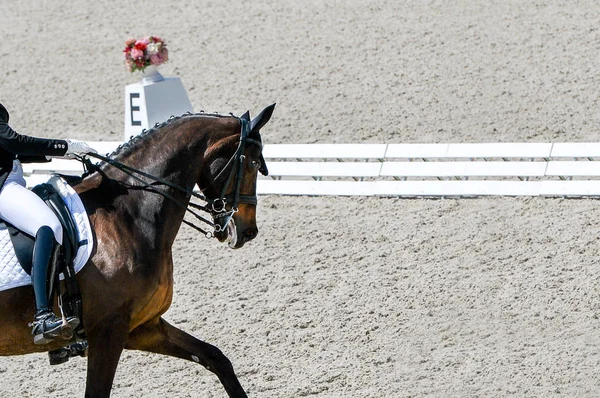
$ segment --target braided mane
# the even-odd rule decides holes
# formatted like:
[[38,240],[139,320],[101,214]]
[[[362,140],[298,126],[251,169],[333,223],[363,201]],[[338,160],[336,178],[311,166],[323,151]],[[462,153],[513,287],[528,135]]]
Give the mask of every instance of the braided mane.
[[130,153],[143,142],[144,142],[152,136],[158,131],[174,122],[185,118],[196,117],[236,117],[232,114],[228,115],[222,115],[215,112],[211,114],[201,111],[198,113],[194,113],[188,112],[179,116],[173,116],[161,123],[157,123],[151,128],[147,130],[145,128],[139,135],[132,135],[128,141],[118,146],[114,151],[106,156],[113,159],[117,156]]

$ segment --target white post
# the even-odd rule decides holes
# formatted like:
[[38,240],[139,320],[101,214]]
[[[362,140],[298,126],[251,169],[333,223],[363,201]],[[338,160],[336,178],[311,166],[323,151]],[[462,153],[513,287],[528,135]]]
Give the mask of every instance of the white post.
[[156,123],[160,123],[167,120],[170,116],[179,116],[187,112],[194,112],[186,92],[180,79],[176,77],[167,77],[162,80],[155,82],[144,82],[127,85],[125,89],[125,119],[124,138],[126,142],[131,136],[139,134],[142,130],[152,128]]

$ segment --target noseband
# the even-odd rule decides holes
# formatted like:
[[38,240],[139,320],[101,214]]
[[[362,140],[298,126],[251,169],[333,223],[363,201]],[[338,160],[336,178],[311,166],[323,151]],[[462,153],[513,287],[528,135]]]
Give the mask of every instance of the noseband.
[[[261,162],[260,173],[266,176],[268,172],[262,153],[263,146],[260,139],[249,138],[250,128],[250,122],[243,118],[235,117],[240,121],[241,129],[240,139],[237,150],[225,166],[214,179],[213,184],[227,168],[230,164],[234,165],[218,198],[209,199],[200,194],[159,177],[154,176],[124,164],[108,157],[93,153],[82,156],[76,155],[76,159],[82,162],[87,170],[84,176],[95,170],[100,171],[99,166],[92,163],[87,156],[93,157],[104,161],[143,184],[135,187],[156,193],[166,198],[193,215],[199,220],[214,228],[214,232],[221,232],[236,212],[240,203],[257,205],[257,195],[242,195],[240,191],[243,178],[243,165],[245,158],[244,151],[247,144],[253,144],[258,146],[261,152],[260,158]],[[186,194],[186,197],[195,197],[208,203],[205,205],[200,205],[193,203],[184,204],[168,193],[156,188],[156,183],[168,186]],[[227,217],[223,225],[213,223],[195,212],[192,208],[212,214],[215,219]],[[184,219],[183,222],[202,233],[208,238],[214,237],[214,233],[203,229]],[[235,177],[233,193],[225,194],[232,181]],[[149,184],[137,175],[153,180]],[[230,204],[230,210],[227,212],[227,204]]]

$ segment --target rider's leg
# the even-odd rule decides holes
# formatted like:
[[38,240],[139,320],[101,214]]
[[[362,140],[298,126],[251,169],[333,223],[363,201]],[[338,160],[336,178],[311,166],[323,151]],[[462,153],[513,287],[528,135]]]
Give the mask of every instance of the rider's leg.
[[12,172],[8,176],[4,185],[0,191],[0,217],[31,236],[36,237],[38,230],[43,226],[47,226],[51,228],[54,233],[54,238],[58,244],[62,244],[63,233],[62,226],[56,216],[40,198],[34,193],[27,189],[20,163],[15,161]]
[[48,278],[54,278],[52,255],[62,241],[62,226],[55,215],[37,195],[25,188],[25,182],[22,176],[22,171],[19,163],[10,174],[0,192],[0,217],[36,239],[34,249],[31,275],[36,299],[36,311],[33,324],[34,343],[43,344],[50,342],[54,337],[61,335],[62,320],[53,313],[49,300]]
[[44,344],[48,343],[53,339],[62,335],[63,320],[55,315],[50,305],[51,287],[52,282],[55,277],[55,269],[56,265],[53,261],[53,255],[58,246],[51,228],[47,226],[43,226],[37,231],[35,242],[32,263],[31,277],[35,295],[36,311],[34,317],[32,333],[34,336],[34,344]]

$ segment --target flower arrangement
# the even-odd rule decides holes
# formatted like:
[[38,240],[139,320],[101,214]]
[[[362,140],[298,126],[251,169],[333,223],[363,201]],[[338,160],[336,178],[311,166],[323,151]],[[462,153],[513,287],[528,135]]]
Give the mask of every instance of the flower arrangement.
[[133,39],[127,40],[125,49],[123,51],[127,68],[131,72],[138,70],[142,72],[146,69],[145,68],[152,65],[157,66],[162,64],[168,61],[168,52],[164,40],[156,36],[150,36],[139,40]]

